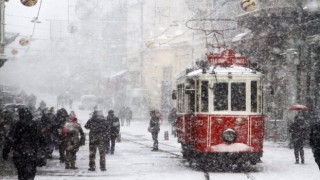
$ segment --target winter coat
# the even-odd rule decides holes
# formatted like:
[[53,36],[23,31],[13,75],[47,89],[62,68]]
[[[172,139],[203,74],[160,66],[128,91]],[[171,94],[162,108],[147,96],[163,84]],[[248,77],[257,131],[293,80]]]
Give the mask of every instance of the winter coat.
[[62,131],[62,136],[65,138],[63,138],[66,145],[66,150],[71,151],[77,152],[78,151],[80,146],[85,144],[84,143],[85,136],[80,124],[78,122],[77,124],[76,117],[74,121],[70,121],[66,123]]
[[133,114],[132,110],[128,108],[126,111],[126,119],[131,120],[132,118],[132,114]]
[[41,130],[44,136],[51,136],[53,134],[54,130],[55,122],[56,118],[54,114],[54,113],[49,112],[51,113],[46,113],[42,115],[41,120]]
[[89,133],[89,140],[90,142],[98,140],[100,141],[104,141],[107,140],[108,125],[106,120],[102,114],[101,112],[95,111],[92,116],[87,122],[84,127],[90,130]]
[[[57,112],[55,120],[54,131],[57,137],[59,137],[59,135],[60,135],[63,128],[66,122],[68,122],[69,118],[69,116],[67,112],[63,107],[61,110],[60,108]],[[61,139],[61,136],[60,137]]]
[[174,109],[172,109],[168,116],[168,120],[171,125],[175,125],[176,118],[177,114],[176,116],[176,110]]
[[33,117],[29,109],[19,109],[19,116],[20,120],[11,128],[11,136],[7,138],[4,146],[3,153],[3,158],[6,160],[11,149],[13,150],[13,159],[14,163],[22,165],[24,164],[35,163],[37,155],[39,149],[45,150],[46,142],[44,138],[38,129],[35,121],[31,121]]
[[160,117],[158,116],[152,116],[150,120],[149,126],[149,130],[151,133],[155,133],[160,131]]
[[298,115],[294,117],[296,118],[295,119],[294,121],[289,127],[289,131],[291,134],[291,142],[294,146],[298,146],[299,147],[303,146],[303,144],[306,138],[306,125],[304,121],[303,117],[302,117]]
[[318,156],[320,156],[320,122],[317,122],[317,123],[311,126],[310,135],[310,144],[311,148],[315,151],[315,150],[319,152]]
[[119,134],[120,130],[120,123],[119,118],[113,115],[108,115],[107,118],[108,127],[109,127],[108,131],[108,135],[112,138],[118,137],[116,136]]

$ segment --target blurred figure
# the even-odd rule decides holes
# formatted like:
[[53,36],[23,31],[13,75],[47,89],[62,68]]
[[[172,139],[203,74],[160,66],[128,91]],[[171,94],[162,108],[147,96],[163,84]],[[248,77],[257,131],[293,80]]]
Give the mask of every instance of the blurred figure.
[[39,105],[39,108],[37,109],[42,110],[46,108],[46,104],[42,99]]
[[89,162],[89,171],[95,171],[95,162],[97,148],[99,150],[100,158],[100,167],[101,171],[106,171],[105,159],[106,149],[107,134],[109,130],[107,122],[102,113],[102,111],[97,111],[97,110],[93,112],[92,116],[87,122],[84,127],[90,130],[89,133]]
[[151,110],[153,111],[150,111],[150,115],[151,117],[148,130],[152,135],[152,138],[154,142],[152,151],[158,151],[158,134],[160,130],[160,122],[161,116],[159,112],[155,110]]
[[[114,154],[115,148],[115,142],[117,137],[118,137],[120,130],[120,125],[119,118],[114,115],[114,111],[113,110],[109,110],[107,118],[108,128],[108,132],[106,148],[106,153],[108,154],[110,150],[111,155],[112,154]],[[110,144],[111,142],[111,146],[110,148]]]
[[66,162],[65,161],[65,153],[66,145],[64,141],[64,137],[60,135],[66,122],[68,122],[69,118],[68,112],[63,108],[62,108],[58,110],[56,116],[54,132],[55,132],[55,137],[54,137],[56,144],[56,146],[58,146],[60,158],[60,163]]
[[47,150],[48,150],[46,155],[48,159],[52,159],[52,154],[55,146],[54,139],[54,132],[55,120],[56,118],[54,112],[54,108],[52,107],[49,109],[47,109],[43,110],[42,115],[40,122],[40,124],[41,132],[44,137],[46,141],[47,146]]
[[304,164],[304,149],[303,151],[304,142],[306,138],[306,125],[303,113],[302,111],[299,111],[295,117],[294,116],[294,121],[289,127],[289,131],[291,134],[291,142],[293,145],[295,158],[296,162],[294,163],[299,164],[299,155],[301,159],[301,164]]
[[176,108],[172,108],[172,109],[168,116],[168,121],[171,125],[171,134],[175,136],[173,137],[176,137],[176,124],[177,110]]
[[26,108],[20,108],[19,111],[19,117],[20,119],[11,130],[12,132],[12,136],[7,138],[4,147],[2,156],[4,160],[8,160],[8,155],[12,148],[13,151],[13,162],[18,172],[18,180],[33,180],[36,174],[37,158],[37,153],[39,146],[44,149],[45,145],[45,141],[43,137],[37,128],[36,122],[32,121],[33,116],[30,110]]
[[310,137],[310,145],[312,149],[313,154],[316,162],[320,171],[320,121],[317,122],[311,126]]
[[132,110],[128,107],[127,106],[125,111],[126,117],[125,116],[126,120],[126,125],[129,126],[130,126],[132,118]]
[[71,110],[73,111],[70,111],[69,118],[71,119],[73,117],[77,117],[75,111]]
[[76,154],[78,151],[80,146],[85,144],[85,135],[82,129],[80,124],[77,122],[77,118],[75,116],[71,116],[73,117],[70,117],[70,121],[65,124],[63,129],[62,132],[62,136],[66,145],[66,152],[65,165],[65,169],[77,169],[77,167],[75,165],[76,158]]
[[122,106],[119,111],[119,112],[118,116],[121,122],[121,126],[124,126],[124,124],[126,116],[126,108],[123,106]]

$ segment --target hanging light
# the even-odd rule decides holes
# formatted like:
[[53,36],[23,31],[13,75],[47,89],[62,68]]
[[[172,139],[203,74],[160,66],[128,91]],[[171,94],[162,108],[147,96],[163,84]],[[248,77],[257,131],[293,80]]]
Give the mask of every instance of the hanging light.
[[28,38],[26,37],[24,37],[19,40],[19,44],[22,46],[28,46],[30,42]]
[[247,12],[250,12],[256,9],[256,4],[257,6],[256,0],[240,0],[240,4],[242,9]]
[[31,7],[35,5],[36,5],[38,0],[20,0],[20,1],[24,6]]

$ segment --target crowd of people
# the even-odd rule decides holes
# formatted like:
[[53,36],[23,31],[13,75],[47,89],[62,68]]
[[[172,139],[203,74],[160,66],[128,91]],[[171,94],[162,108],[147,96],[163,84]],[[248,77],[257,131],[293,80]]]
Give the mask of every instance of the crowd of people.
[[[26,180],[34,179],[36,172],[36,167],[45,166],[47,161],[53,158],[52,154],[56,149],[59,153],[59,157],[60,163],[64,163],[66,169],[77,169],[76,164],[76,155],[79,150],[80,146],[85,145],[86,136],[83,130],[74,111],[67,112],[66,108],[60,108],[55,112],[54,107],[46,107],[45,101],[40,101],[38,109],[22,106],[18,108],[14,108],[12,111],[2,110],[0,114],[0,133],[2,141],[2,156],[4,160],[7,160],[12,150],[13,162],[17,170],[19,180]],[[110,110],[107,117],[103,116],[102,111],[98,110],[94,110],[91,117],[83,127],[89,130],[89,171],[95,171],[95,155],[98,148],[100,155],[100,167],[101,171],[105,171],[105,154],[114,154],[116,139],[120,132],[120,125],[119,118],[114,115],[114,111]]]

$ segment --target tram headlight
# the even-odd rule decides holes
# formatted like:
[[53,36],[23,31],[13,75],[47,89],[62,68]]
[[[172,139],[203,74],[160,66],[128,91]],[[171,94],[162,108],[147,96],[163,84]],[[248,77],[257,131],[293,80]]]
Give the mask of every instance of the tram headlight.
[[223,141],[227,143],[231,143],[235,141],[237,137],[236,132],[234,130],[230,129],[226,129],[222,134],[221,136],[222,136]]

